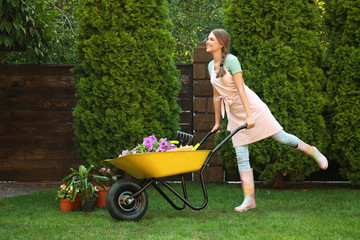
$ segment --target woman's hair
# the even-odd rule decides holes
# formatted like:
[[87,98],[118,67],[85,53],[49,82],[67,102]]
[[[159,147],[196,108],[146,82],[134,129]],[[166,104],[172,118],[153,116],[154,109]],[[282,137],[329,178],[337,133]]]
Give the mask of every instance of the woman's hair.
[[215,36],[219,42],[219,43],[223,45],[222,52],[221,60],[220,63],[220,67],[217,73],[217,78],[222,77],[225,75],[225,70],[223,65],[225,61],[226,56],[229,54],[230,46],[230,37],[228,33],[225,30],[221,29],[214,29],[212,32]]

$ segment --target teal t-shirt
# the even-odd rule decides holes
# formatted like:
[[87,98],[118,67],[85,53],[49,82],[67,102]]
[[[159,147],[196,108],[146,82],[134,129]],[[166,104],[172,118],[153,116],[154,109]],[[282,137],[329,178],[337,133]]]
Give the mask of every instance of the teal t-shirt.
[[[225,60],[224,65],[227,70],[228,70],[231,75],[233,75],[238,72],[242,72],[241,65],[237,57],[231,54],[228,54]],[[211,77],[212,70],[214,65],[214,60],[212,60],[208,65],[208,69],[210,77]]]

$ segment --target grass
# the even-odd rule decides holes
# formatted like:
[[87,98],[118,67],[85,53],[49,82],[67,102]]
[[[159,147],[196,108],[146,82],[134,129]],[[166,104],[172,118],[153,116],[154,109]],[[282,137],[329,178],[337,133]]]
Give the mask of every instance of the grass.
[[[80,211],[68,213],[60,212],[58,203],[54,198],[56,190],[46,190],[39,192],[0,200],[0,239],[360,239],[360,189],[314,189],[280,190],[256,189],[257,208],[244,213],[233,212],[233,208],[241,203],[242,193],[240,185],[218,184],[208,184],[209,203],[202,211],[195,211],[188,208],[182,211],[175,210],[152,188],[148,188],[149,208],[140,222],[118,222],[112,219],[106,209],[98,208],[92,213],[85,213]],[[191,201],[198,205],[202,205],[202,192],[199,184],[189,184],[188,189]]]

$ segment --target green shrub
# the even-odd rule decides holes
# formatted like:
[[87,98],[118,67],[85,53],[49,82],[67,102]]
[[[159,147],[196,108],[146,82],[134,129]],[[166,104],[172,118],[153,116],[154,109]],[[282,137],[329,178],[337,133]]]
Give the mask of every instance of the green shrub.
[[[321,152],[327,147],[328,137],[324,120],[322,115],[325,102],[323,95],[323,90],[326,79],[322,69],[323,59],[323,50],[319,36],[321,16],[318,4],[313,1],[292,0],[282,1],[277,0],[273,1],[262,0],[256,1],[242,0],[240,1],[229,1],[226,11],[225,23],[231,32],[233,48],[237,53],[239,59],[242,64],[245,83],[258,94],[261,99],[267,104],[275,117],[288,133],[292,133],[310,144],[317,146]],[[302,180],[307,176],[319,169],[314,160],[295,151],[290,150],[288,146],[282,145],[270,139],[267,139],[251,145],[251,161],[254,168],[260,173],[260,177],[264,182],[276,185],[281,185],[285,176],[292,181]],[[232,156],[233,162],[236,156]]]
[[78,103],[73,112],[75,119],[75,133],[79,151],[84,160],[90,164],[98,165],[102,159],[116,157],[122,150],[134,147],[150,134],[154,134],[158,137],[172,137],[179,128],[179,108],[176,102],[180,86],[178,79],[179,73],[176,69],[172,56],[175,50],[174,40],[170,33],[171,24],[168,18],[167,2],[160,0],[147,0],[139,1],[131,0],[121,1],[103,0],[95,1],[81,0],[77,13],[80,26],[79,41],[77,48],[79,53],[80,65],[76,70],[77,76],[77,91]]
[[325,3],[325,15],[327,31],[326,30],[328,46],[327,58],[329,65],[327,88],[328,86],[329,96],[334,104],[331,106],[334,113],[329,129],[333,129],[332,134],[332,143],[331,148],[333,153],[333,157],[339,162],[341,167],[340,172],[344,177],[348,179],[353,183],[360,184],[360,154],[358,145],[360,141],[360,78],[360,31],[359,27],[360,21],[360,1],[341,1],[327,0]]

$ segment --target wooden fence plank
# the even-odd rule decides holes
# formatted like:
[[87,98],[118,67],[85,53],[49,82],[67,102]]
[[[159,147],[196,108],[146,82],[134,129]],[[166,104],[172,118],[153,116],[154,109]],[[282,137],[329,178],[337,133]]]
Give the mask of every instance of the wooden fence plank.
[[0,122],[30,122],[35,121],[39,123],[39,124],[50,123],[66,123],[71,122],[73,121],[73,117],[71,112],[65,111],[31,111],[27,112],[23,111],[5,111],[1,113],[0,114]]
[[74,85],[74,77],[71,75],[64,75],[52,76],[40,75],[42,76],[34,75],[35,76],[27,75],[0,75],[0,87],[55,87],[73,87]]
[[55,137],[73,135],[74,131],[71,121],[70,123],[49,123],[27,122],[7,122],[5,123],[0,123],[0,136],[16,135],[27,136],[25,135],[34,136],[51,136]]
[[21,98],[26,99],[63,99],[74,98],[75,96],[75,88],[73,87],[68,88],[70,87],[65,88],[61,87],[58,88],[38,87],[16,88],[2,88],[0,92],[0,98],[5,99]]
[[20,111],[25,109],[28,111],[72,111],[72,108],[75,106],[76,102],[75,98],[71,97],[73,98],[57,99],[33,99],[35,98],[29,99],[23,99],[19,98],[2,100],[0,98],[0,111],[11,110]]

